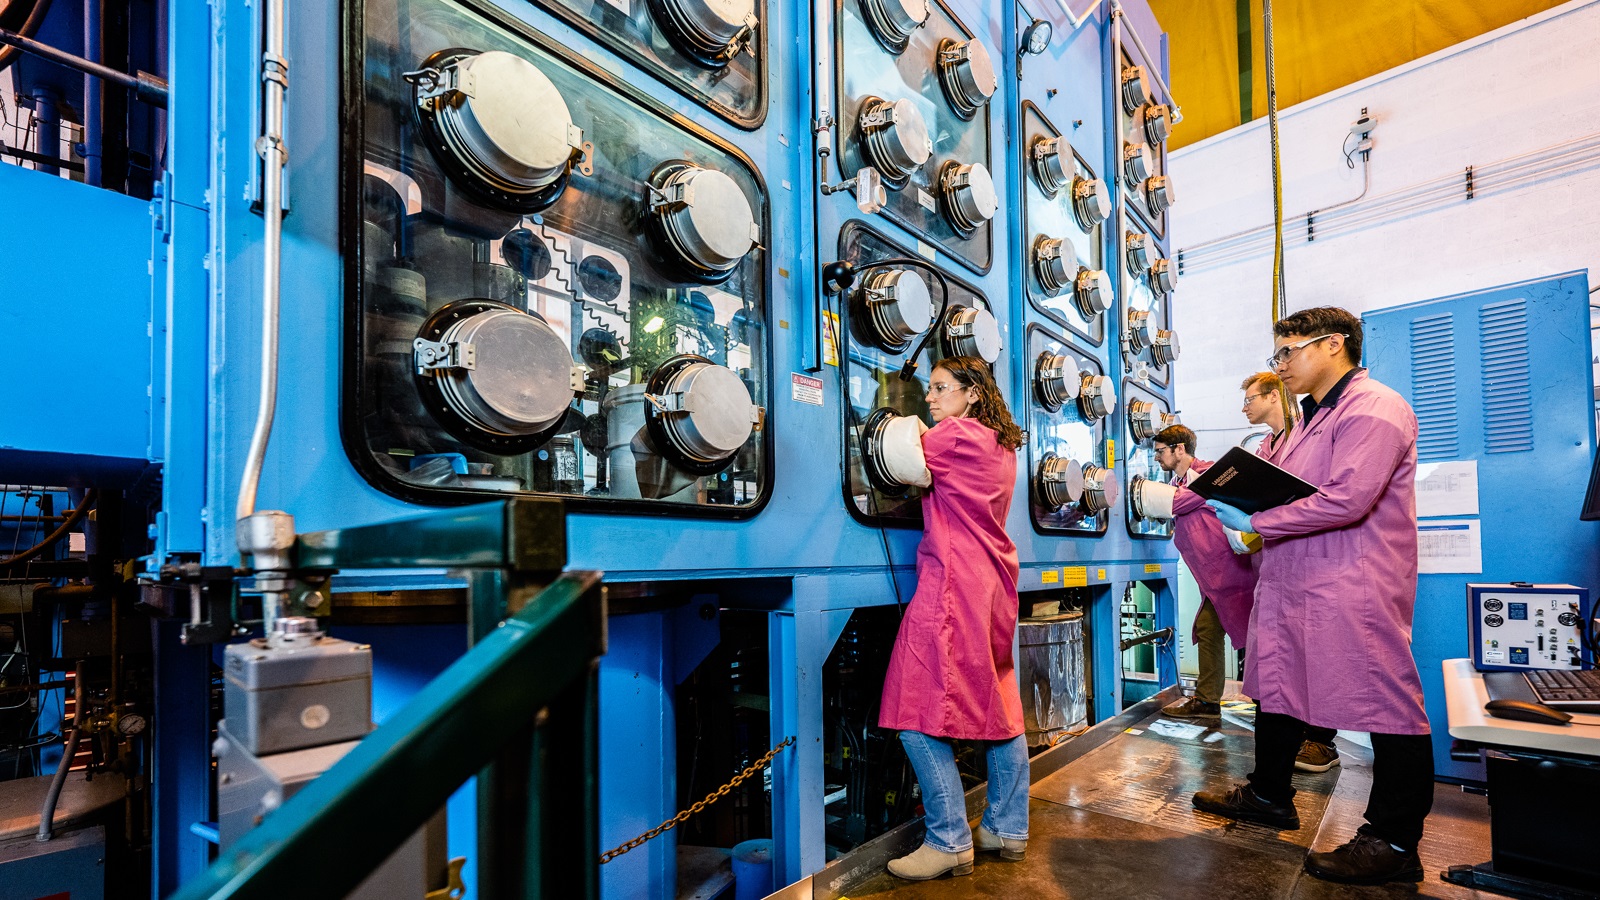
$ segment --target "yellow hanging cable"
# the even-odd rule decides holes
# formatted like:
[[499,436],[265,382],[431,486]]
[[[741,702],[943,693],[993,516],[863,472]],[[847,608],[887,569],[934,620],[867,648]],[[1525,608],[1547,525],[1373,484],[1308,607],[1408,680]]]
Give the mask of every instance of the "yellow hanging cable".
[[1284,283],[1283,199],[1277,96],[1275,78],[1274,35],[1271,0],[1263,0],[1264,16],[1264,32],[1269,128],[1270,132],[1275,234],[1271,309],[1272,320],[1275,324],[1285,313],[1286,290]]

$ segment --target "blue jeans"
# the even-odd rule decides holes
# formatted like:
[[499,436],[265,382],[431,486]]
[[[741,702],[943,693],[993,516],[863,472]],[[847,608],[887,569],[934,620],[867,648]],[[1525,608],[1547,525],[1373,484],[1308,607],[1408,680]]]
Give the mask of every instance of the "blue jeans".
[[[901,731],[899,736],[918,778],[925,810],[925,843],[943,852],[960,852],[973,847],[971,831],[967,821],[964,794],[952,746],[949,741],[913,731]],[[988,766],[987,805],[982,824],[990,832],[1006,839],[1026,840],[1028,836],[1029,763],[1025,736],[1003,741],[976,742],[984,747]]]

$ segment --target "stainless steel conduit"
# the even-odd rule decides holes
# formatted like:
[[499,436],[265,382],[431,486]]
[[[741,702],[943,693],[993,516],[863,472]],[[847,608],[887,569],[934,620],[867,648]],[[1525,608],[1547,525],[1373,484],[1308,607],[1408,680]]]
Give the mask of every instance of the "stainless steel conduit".
[[0,29],[0,43],[37,57],[59,64],[83,73],[133,90],[136,97],[142,101],[163,109],[167,109],[168,97],[168,86],[166,81],[155,75],[141,71],[134,75],[122,72],[63,51],[7,30]]
[[[1183,119],[1180,105],[1176,99],[1160,70],[1160,59],[1150,53],[1143,43],[1136,29],[1129,27],[1127,32],[1143,57],[1150,65],[1146,67],[1148,72],[1155,81],[1171,108],[1173,124],[1180,123]],[[1121,20],[1127,17],[1120,0],[1112,0],[1111,13],[1114,20]],[[1112,61],[1120,78],[1122,62],[1120,55]]]

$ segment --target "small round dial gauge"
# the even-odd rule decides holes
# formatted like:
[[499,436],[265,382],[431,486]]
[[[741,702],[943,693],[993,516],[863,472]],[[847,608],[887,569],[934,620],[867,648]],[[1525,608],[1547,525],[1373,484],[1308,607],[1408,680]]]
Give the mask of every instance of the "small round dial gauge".
[[142,716],[134,713],[124,713],[116,719],[116,728],[119,734],[129,737],[137,735],[144,731],[147,725],[146,719]]

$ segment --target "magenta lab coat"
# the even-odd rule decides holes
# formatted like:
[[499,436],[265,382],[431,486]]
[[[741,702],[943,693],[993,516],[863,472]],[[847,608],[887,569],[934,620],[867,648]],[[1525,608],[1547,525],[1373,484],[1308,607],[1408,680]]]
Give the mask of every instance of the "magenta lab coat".
[[1016,453],[997,444],[995,432],[974,418],[946,418],[923,435],[922,444],[933,483],[923,499],[924,533],[917,556],[918,586],[901,623],[890,660],[882,696],[879,727],[922,732],[932,736],[976,740],[1007,740],[1024,731],[1020,693],[1014,669],[1013,640],[1019,614],[1017,553],[1004,528],[1016,480]]
[[[1224,630],[1237,649],[1247,647],[1250,612],[1253,605],[1256,576],[1249,558],[1234,553],[1214,510],[1204,504],[1206,500],[1184,486],[1178,486],[1172,507],[1175,518],[1174,541],[1197,583],[1203,596],[1211,601]],[[1196,477],[1211,467],[1212,462],[1195,459],[1188,470],[1188,478]]]
[[1251,643],[1244,690],[1266,711],[1288,714],[1319,727],[1391,734],[1427,734],[1430,730],[1410,643],[1417,578],[1417,542],[1414,483],[1418,426],[1412,410],[1397,393],[1357,370],[1334,407],[1320,409],[1310,422],[1299,425],[1273,461],[1319,488],[1316,496],[1255,514],[1251,522],[1264,539],[1255,604],[1250,624]]

